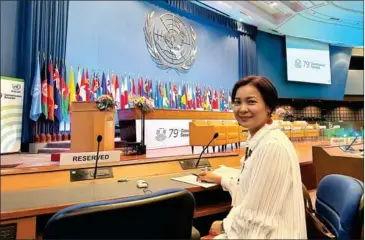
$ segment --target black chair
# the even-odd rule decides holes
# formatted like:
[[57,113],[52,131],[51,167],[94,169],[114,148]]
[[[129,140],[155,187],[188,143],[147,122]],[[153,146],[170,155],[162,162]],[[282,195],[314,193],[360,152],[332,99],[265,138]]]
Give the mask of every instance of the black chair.
[[195,235],[194,238],[199,240],[200,234],[192,226],[194,212],[195,210],[195,200],[193,194],[183,189],[169,189],[157,192],[140,196],[88,203],[75,205],[64,209],[55,214],[48,222],[45,229],[43,239],[145,239],[188,239],[192,238],[192,231]]

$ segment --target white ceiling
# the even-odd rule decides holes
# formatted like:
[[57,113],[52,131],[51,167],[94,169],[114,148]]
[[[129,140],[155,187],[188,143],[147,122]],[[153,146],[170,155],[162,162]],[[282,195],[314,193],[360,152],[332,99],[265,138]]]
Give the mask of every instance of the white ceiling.
[[259,30],[275,34],[306,38],[330,43],[334,45],[354,47],[363,47],[364,31],[364,17],[363,13],[364,1],[194,1],[195,3],[214,10],[233,19],[257,26]]

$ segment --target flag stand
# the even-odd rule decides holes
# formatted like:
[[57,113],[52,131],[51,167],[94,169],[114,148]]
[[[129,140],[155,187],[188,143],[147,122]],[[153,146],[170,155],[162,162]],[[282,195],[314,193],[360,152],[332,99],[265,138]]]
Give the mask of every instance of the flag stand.
[[35,137],[34,141],[35,143],[39,143],[40,142],[40,138],[38,134],[38,121],[39,120],[35,121]]

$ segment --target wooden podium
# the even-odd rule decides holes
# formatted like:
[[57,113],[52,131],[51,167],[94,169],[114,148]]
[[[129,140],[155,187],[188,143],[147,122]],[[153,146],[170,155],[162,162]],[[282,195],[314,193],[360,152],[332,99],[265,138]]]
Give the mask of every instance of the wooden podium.
[[72,102],[71,111],[71,152],[96,152],[98,144],[97,140],[97,136],[100,135],[102,136],[102,140],[100,143],[100,151],[109,151],[114,150],[115,142],[114,144],[115,135],[114,111],[100,111],[96,106],[96,102]]

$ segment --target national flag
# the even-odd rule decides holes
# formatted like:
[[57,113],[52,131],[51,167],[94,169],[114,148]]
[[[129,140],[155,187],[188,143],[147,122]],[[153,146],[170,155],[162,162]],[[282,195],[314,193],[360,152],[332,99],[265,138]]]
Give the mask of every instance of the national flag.
[[88,68],[86,68],[85,80],[84,87],[85,85],[84,89],[86,97],[86,101],[90,101],[91,95],[90,97],[91,93],[90,88],[90,82],[89,84],[90,80],[88,70]]
[[75,85],[74,78],[74,73],[72,65],[70,68],[69,83],[69,93],[70,91],[69,98],[69,110],[71,110],[71,108],[72,102],[76,101]]
[[82,77],[80,67],[78,67],[78,72],[76,86],[75,90],[76,94],[75,93],[76,101],[83,101],[83,100],[80,94],[81,81]]
[[196,108],[202,108],[202,97],[201,90],[200,86],[197,86],[196,89]]
[[42,112],[42,98],[41,94],[42,90],[41,85],[40,66],[39,59],[39,55],[38,53],[36,59],[36,63],[31,91],[32,101],[30,112],[30,117],[33,121],[37,121]]
[[63,62],[61,66],[61,75],[60,73],[61,81],[61,95],[62,117],[63,117],[62,121],[68,122],[68,117],[69,103],[70,91],[68,86],[67,81],[66,67],[64,61]]
[[94,72],[93,75],[93,77],[91,89],[92,100],[94,100],[100,96],[101,94],[100,81],[98,77],[98,74]]
[[41,99],[42,103],[42,112],[44,115],[46,120],[47,118],[48,120],[48,102],[47,104],[48,94],[47,77],[47,72],[46,61],[44,58],[43,62],[42,71],[41,81],[42,79],[42,95]]
[[86,70],[82,69],[81,81],[79,87],[79,93],[80,97],[82,100],[83,101],[87,101],[86,86],[86,80],[85,71]]
[[113,87],[114,85],[115,99],[116,103],[117,101],[118,107],[119,109],[121,106],[120,97],[119,99],[120,93],[120,88],[118,75],[115,76]]
[[54,89],[53,84],[54,86],[53,77],[53,66],[51,58],[49,63],[48,70],[48,82],[47,86],[48,92],[47,102],[48,112],[48,119],[54,121]]
[[102,88],[102,95],[107,95],[108,93],[106,78],[104,71],[102,75],[102,80],[101,84]]
[[134,78],[132,78],[131,81],[131,86],[132,84],[131,89],[132,95],[136,95],[137,91],[136,93],[136,88],[134,80]]
[[128,79],[126,75],[124,79],[123,78],[124,87],[123,91],[124,99],[124,107],[127,108],[128,108],[129,99],[128,98]]
[[182,93],[181,102],[182,106],[181,107],[182,109],[186,109],[187,103],[187,93],[185,83],[182,88]]
[[111,92],[111,83],[109,73],[108,71],[106,78],[107,90],[107,94],[112,97]]
[[58,68],[58,64],[56,61],[56,64],[53,75],[53,80],[54,98],[54,115],[58,121],[62,121],[62,113],[61,98],[61,94],[60,77]]
[[111,83],[110,89],[111,87],[111,95],[112,97],[116,102],[117,98],[116,91],[114,90],[116,90],[114,86],[115,85],[115,81],[116,75],[112,72],[111,78],[111,82],[110,85]]

